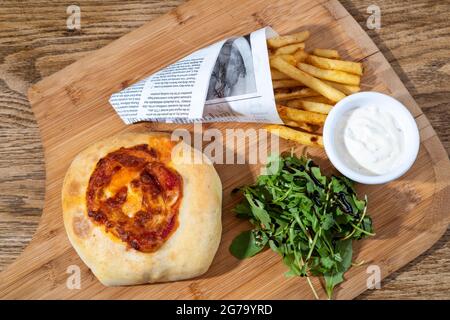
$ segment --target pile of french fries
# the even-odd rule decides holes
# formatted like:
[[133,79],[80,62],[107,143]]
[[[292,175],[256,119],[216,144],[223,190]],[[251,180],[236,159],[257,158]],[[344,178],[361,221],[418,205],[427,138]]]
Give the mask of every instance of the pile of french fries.
[[360,91],[360,80],[363,73],[362,63],[342,60],[337,50],[316,48],[310,52],[305,52],[305,42],[310,36],[309,30],[297,33],[273,38],[266,41],[268,45],[273,88],[278,112],[285,125],[270,125],[266,127],[267,130],[285,139],[292,140],[305,145],[323,147],[323,140],[320,132],[327,115],[336,103],[348,95]]

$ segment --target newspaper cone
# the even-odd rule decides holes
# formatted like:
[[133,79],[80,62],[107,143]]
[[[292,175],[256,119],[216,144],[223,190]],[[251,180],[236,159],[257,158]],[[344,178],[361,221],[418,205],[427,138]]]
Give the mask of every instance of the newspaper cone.
[[168,122],[175,123],[206,122],[248,122],[283,123],[277,113],[271,81],[269,61],[266,39],[277,35],[271,28],[267,27],[253,32],[246,36],[229,38],[197,51],[169,66],[129,87],[112,95],[109,101],[122,120],[127,124],[143,121]]

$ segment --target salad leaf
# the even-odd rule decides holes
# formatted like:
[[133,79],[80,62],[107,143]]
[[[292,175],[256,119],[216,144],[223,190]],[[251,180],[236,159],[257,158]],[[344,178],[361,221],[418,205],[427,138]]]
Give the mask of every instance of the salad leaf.
[[[357,240],[373,235],[372,219],[367,214],[367,197],[359,199],[351,181],[343,176],[325,176],[311,158],[288,156],[271,156],[265,174],[258,177],[254,185],[241,187],[237,190],[244,195],[244,200],[234,209],[238,217],[247,219],[253,224],[253,229],[242,233],[234,239],[229,250],[236,258],[243,259],[253,256],[267,247],[280,255],[288,270],[285,276],[323,276],[325,281],[325,289],[329,298],[331,298],[335,287],[343,281],[345,272],[350,268],[352,261],[352,241]],[[313,290],[312,283],[307,279]]]
[[231,244],[229,249],[232,254],[236,257],[240,259],[248,258],[253,256],[259,252],[264,249],[267,241],[262,241],[258,243],[252,230],[243,232],[234,239]]

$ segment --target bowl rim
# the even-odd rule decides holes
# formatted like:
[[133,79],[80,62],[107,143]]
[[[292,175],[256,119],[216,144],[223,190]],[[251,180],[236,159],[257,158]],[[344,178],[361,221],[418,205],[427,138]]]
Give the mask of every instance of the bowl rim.
[[[324,124],[323,135],[324,149],[330,161],[339,172],[354,181],[366,184],[382,184],[396,179],[400,177],[408,171],[414,163],[418,154],[420,143],[420,136],[416,121],[405,105],[396,99],[383,93],[372,91],[363,91],[348,96],[338,102],[332,109],[328,115]],[[402,119],[401,121],[411,128],[408,131],[408,143],[405,144],[406,148],[405,153],[404,162],[392,171],[381,175],[366,175],[353,169],[343,161],[336,151],[336,146],[334,142],[334,133],[337,122],[342,115],[348,110],[355,108],[354,102],[361,99],[366,100],[377,99],[385,100],[386,104],[380,104],[385,109],[388,104],[390,108],[395,108],[400,112]]]

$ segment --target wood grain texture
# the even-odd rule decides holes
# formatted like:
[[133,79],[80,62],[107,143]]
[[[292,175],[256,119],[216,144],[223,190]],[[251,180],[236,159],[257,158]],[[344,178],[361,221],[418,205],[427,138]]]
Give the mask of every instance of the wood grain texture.
[[[450,2],[433,0],[423,1],[418,0],[398,1],[359,1],[343,0],[342,4],[359,23],[374,41],[428,118],[444,146],[448,154],[450,154],[450,26],[447,13],[450,9]],[[429,250],[400,270],[394,273],[384,280],[381,290],[366,291],[358,299],[450,299],[450,229],[444,236]],[[367,7],[374,3],[380,7],[382,16],[381,30],[369,30],[366,26],[366,20],[369,15],[366,11]]]
[[68,5],[67,1],[40,1],[23,3],[23,1],[2,1],[0,8],[0,196],[0,271],[12,263],[30,241],[39,222],[44,202],[44,158],[38,128],[26,95],[29,86],[46,76],[54,73],[96,49],[100,48],[121,36],[183,3],[183,0],[170,1],[83,1],[78,3],[82,10],[82,31],[68,31],[66,25],[66,9]]
[[[101,47],[107,43],[152,18],[152,14],[159,13],[161,2],[112,2],[107,7],[108,2],[92,2],[80,3],[83,11],[82,22],[82,32],[69,33],[65,29],[65,2],[59,5],[40,3],[35,6],[28,4],[25,8],[11,2],[1,8],[2,23],[0,49],[0,75],[2,81],[0,107],[1,112],[2,148],[1,169],[3,174],[1,178],[2,201],[1,214],[2,238],[5,231],[24,234],[24,238],[6,233],[1,244],[2,256],[9,259],[21,249],[12,245],[24,246],[32,230],[20,230],[18,225],[24,229],[24,219],[33,230],[31,219],[24,214],[37,217],[42,206],[43,192],[43,181],[42,154],[35,124],[25,97],[26,90],[30,83],[58,70],[96,48]],[[382,28],[379,33],[370,34],[431,120],[445,144],[448,153],[449,147],[448,127],[449,113],[448,109],[449,47],[449,30],[445,15],[448,9],[445,2],[419,1],[409,2],[416,10],[406,10],[404,2],[383,1],[378,3],[382,10]],[[449,262],[448,234],[424,257],[401,273],[395,275],[383,283],[383,290],[364,294],[361,298],[397,298],[401,297],[418,298],[448,298],[449,286]],[[364,27],[367,15],[364,11],[369,3],[362,1],[342,2]],[[167,10],[180,2],[164,2]],[[21,211],[15,223],[11,216]],[[406,272],[406,279],[401,279]],[[426,22],[433,21],[433,25]]]

